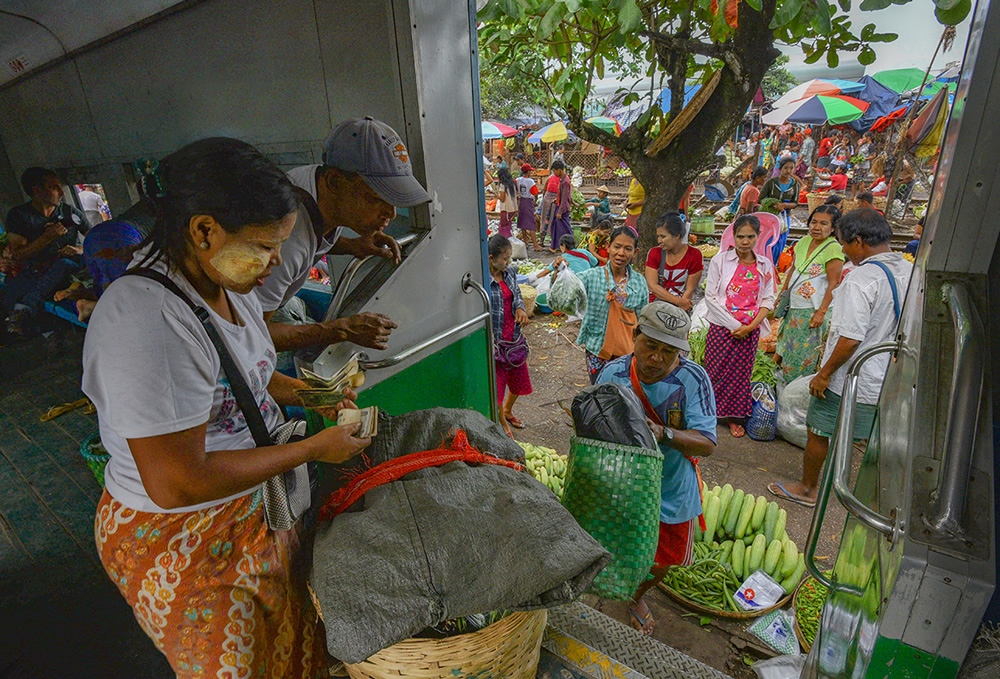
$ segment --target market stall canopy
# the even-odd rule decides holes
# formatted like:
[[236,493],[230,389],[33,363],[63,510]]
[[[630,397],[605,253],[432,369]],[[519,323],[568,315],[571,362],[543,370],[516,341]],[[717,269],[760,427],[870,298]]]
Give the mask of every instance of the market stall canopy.
[[940,144],[949,112],[947,89],[941,88],[930,103],[924,107],[910,125],[906,135],[911,149],[917,157],[927,157],[935,154]]
[[773,102],[773,109],[785,108],[795,102],[817,95],[833,95],[863,91],[865,86],[857,82],[835,79],[813,79],[794,87]]
[[857,132],[867,132],[879,118],[891,114],[899,100],[899,94],[871,77],[866,75],[859,80],[859,84],[864,85],[864,89],[854,94],[855,98],[869,103],[869,107],[861,118],[850,122],[849,126]]
[[898,93],[902,93],[915,88],[919,88],[924,81],[925,72],[916,68],[903,68],[883,71],[874,74],[873,78],[881,84]]
[[622,128],[618,121],[612,118],[604,116],[598,116],[590,118],[585,121],[606,132],[619,136],[622,132]]
[[571,133],[562,121],[558,121],[542,128],[531,135],[527,139],[527,143],[536,144],[544,142],[556,142],[565,140],[569,137]]
[[844,124],[861,118],[869,107],[868,103],[855,98],[839,95],[819,95],[798,101],[764,115],[761,122],[766,125],[779,125],[786,122],[817,124]]
[[483,140],[491,140],[515,136],[519,133],[517,130],[508,126],[496,122],[482,121],[481,126]]

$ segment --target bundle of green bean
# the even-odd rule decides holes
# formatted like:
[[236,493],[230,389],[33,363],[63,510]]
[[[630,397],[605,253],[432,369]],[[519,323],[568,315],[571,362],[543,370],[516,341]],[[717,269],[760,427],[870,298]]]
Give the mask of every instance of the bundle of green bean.
[[796,596],[795,603],[795,612],[797,624],[807,644],[812,645],[818,630],[821,610],[827,595],[827,587],[810,577],[801,586]]
[[735,612],[741,611],[733,598],[733,593],[740,587],[740,583],[732,569],[725,548],[703,543],[694,543],[694,563],[689,566],[673,566],[669,568],[664,579],[664,584],[679,594],[706,607]]

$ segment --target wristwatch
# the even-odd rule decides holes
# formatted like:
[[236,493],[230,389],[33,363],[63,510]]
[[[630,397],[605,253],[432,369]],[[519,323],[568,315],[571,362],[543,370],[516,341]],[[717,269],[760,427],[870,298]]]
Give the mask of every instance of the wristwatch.
[[669,445],[673,443],[674,439],[674,433],[671,427],[663,426],[663,439],[662,443],[668,444]]

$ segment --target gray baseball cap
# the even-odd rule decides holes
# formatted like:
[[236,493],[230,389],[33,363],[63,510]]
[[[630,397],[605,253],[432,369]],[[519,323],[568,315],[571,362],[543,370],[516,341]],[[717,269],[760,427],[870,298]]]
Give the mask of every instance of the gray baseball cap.
[[685,351],[690,351],[688,337],[691,321],[687,313],[675,305],[668,302],[658,300],[648,304],[642,309],[638,321],[638,328],[641,333],[653,339]]
[[386,202],[396,207],[409,207],[429,202],[431,197],[421,184],[413,177],[409,153],[400,136],[388,125],[371,117],[344,120],[334,128],[324,142],[323,160],[325,165],[360,175],[369,186]]

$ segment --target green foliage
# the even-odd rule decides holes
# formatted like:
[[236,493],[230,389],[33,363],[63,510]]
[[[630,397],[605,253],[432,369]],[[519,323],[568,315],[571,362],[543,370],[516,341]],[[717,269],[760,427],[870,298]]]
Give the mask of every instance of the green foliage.
[[507,69],[480,59],[480,98],[483,117],[491,119],[508,119],[516,117],[531,110],[533,104],[544,102],[545,92],[538,83],[519,74],[509,77]]
[[761,87],[765,96],[770,99],[776,98],[782,95],[797,83],[796,77],[784,67],[789,61],[789,57],[783,54],[773,63],[766,73],[761,83]]

